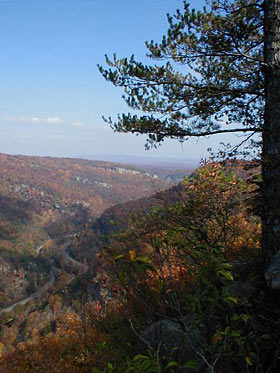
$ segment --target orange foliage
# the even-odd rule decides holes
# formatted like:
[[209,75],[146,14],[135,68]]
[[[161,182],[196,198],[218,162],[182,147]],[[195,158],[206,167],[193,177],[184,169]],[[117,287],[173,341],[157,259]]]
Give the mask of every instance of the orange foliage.
[[90,367],[103,367],[103,362],[99,355],[98,349],[94,346],[98,343],[105,341],[88,328],[86,339],[84,334],[81,320],[74,313],[65,313],[57,322],[55,334],[49,333],[44,337],[40,337],[38,330],[33,329],[31,337],[27,343],[20,343],[16,351],[11,354],[0,359],[0,372],[3,373],[28,373],[33,372],[44,373],[63,373],[67,372],[71,373],[88,372]]

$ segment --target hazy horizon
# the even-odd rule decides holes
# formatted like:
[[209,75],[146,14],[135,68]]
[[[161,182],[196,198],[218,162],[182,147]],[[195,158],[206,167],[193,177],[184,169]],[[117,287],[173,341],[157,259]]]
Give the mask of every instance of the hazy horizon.
[[176,167],[181,168],[192,168],[197,167],[201,160],[189,158],[165,157],[145,157],[132,155],[112,154],[105,154],[101,155],[91,154],[80,154],[68,157],[68,156],[39,155],[30,154],[12,153],[0,152],[0,154],[7,154],[13,156],[23,156],[32,157],[32,156],[56,158],[82,159],[97,161],[106,161],[114,163],[119,163],[129,165],[129,164],[139,166],[143,165],[156,166],[160,167],[164,166],[167,168],[172,168]]

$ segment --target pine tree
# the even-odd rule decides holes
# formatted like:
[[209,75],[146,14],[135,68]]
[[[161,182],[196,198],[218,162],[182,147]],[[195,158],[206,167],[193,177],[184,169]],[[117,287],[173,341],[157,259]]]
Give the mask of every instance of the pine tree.
[[264,97],[263,54],[263,9],[261,1],[245,0],[232,1],[226,0],[213,1],[211,6],[200,11],[191,10],[188,4],[184,2],[184,11],[178,11],[173,17],[168,14],[169,30],[160,43],[151,42],[146,44],[151,58],[160,62],[152,66],[148,66],[136,61],[134,57],[119,59],[114,55],[113,60],[106,58],[109,69],[99,68],[104,77],[115,85],[124,88],[126,101],[129,107],[147,112],[142,116],[124,114],[120,115],[116,123],[110,122],[115,131],[148,134],[148,146],[156,145],[168,137],[184,140],[190,137],[198,137],[221,133],[239,132],[253,134],[261,131],[263,120]]
[[178,10],[174,16],[168,15],[169,30],[160,43],[152,42],[146,43],[151,59],[156,61],[154,65],[149,66],[137,61],[134,57],[119,59],[114,55],[112,60],[105,56],[109,69],[99,68],[105,79],[124,89],[124,99],[130,108],[144,111],[144,115],[123,114],[118,116],[118,120],[114,123],[111,118],[107,119],[113,129],[118,132],[128,132],[148,135],[146,147],[156,146],[167,138],[173,138],[184,141],[191,137],[200,137],[218,134],[235,133],[243,133],[252,144],[256,144],[253,135],[257,134],[262,135],[263,201],[263,258],[266,265],[270,264],[273,257],[280,249],[280,79],[280,0],[213,0],[201,11],[191,10],[186,1],[182,11]]

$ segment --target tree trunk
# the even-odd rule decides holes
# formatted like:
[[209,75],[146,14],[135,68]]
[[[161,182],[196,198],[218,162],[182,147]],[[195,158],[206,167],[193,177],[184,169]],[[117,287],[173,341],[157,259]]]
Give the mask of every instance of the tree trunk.
[[265,72],[265,106],[263,136],[262,169],[263,183],[263,187],[262,191],[263,195],[262,238],[262,249],[264,264],[267,266],[271,264],[275,254],[280,252],[280,0],[264,0],[265,10],[264,33],[265,40],[264,44]]

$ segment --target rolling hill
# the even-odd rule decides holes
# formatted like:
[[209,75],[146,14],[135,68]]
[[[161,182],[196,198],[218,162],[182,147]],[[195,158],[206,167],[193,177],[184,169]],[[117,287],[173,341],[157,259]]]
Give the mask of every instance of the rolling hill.
[[[0,154],[0,304],[1,308],[31,293],[48,281],[50,267],[46,259],[55,253],[59,245],[59,239],[81,231],[91,224],[107,209],[114,205],[138,198],[149,196],[160,190],[168,188],[170,183],[162,180],[157,176],[130,166],[123,166],[112,162],[92,161],[80,159],[42,157]],[[44,251],[45,257],[40,256],[38,250],[43,243],[49,249]]]

